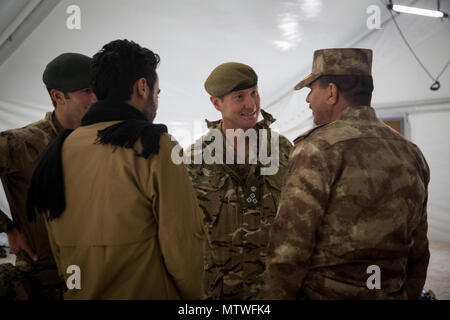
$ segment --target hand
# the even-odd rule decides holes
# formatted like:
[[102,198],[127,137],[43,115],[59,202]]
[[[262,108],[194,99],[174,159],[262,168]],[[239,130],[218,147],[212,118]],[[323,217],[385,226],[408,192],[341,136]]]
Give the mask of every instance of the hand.
[[8,241],[10,245],[10,251],[16,255],[20,253],[21,251],[25,251],[33,261],[37,261],[38,258],[34,251],[31,249],[26,238],[24,234],[16,228],[14,228],[9,232],[7,233],[8,239]]

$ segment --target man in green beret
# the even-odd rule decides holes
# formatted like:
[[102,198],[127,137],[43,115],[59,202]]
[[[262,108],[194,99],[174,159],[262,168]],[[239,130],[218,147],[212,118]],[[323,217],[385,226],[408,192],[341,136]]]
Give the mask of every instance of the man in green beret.
[[[204,223],[208,232],[208,246],[205,251],[205,276],[204,280],[205,298],[210,299],[251,299],[258,295],[261,285],[261,276],[264,269],[269,230],[276,213],[282,182],[286,173],[287,162],[292,145],[285,137],[271,130],[270,126],[275,120],[270,114],[260,109],[260,98],[257,85],[258,77],[251,67],[241,63],[230,62],[220,65],[212,71],[205,83],[205,89],[210,95],[210,101],[222,116],[222,120],[207,123],[209,131],[186,151],[196,160],[199,154],[204,161],[193,161],[188,168],[199,202],[204,214]],[[261,157],[261,152],[275,158],[275,170],[268,170],[267,162],[260,157],[251,157],[257,154]],[[260,111],[263,119],[258,122]],[[213,158],[217,161],[210,161],[206,158]],[[270,146],[263,141],[270,141]],[[211,148],[215,149],[212,155]]]
[[65,53],[58,56],[47,65],[43,75],[43,81],[51,98],[54,108],[54,112],[48,112],[43,120],[35,122],[19,129],[8,130],[0,133],[0,175],[11,211],[12,221],[0,210],[0,232],[7,233],[10,251],[16,255],[15,267],[11,264],[0,264],[0,298],[15,299],[61,299],[63,284],[58,275],[56,266],[50,248],[44,221],[41,215],[33,224],[26,219],[26,202],[29,185],[33,172],[45,150],[56,138],[63,129],[75,128],[80,125],[81,119],[96,98],[91,89],[90,78],[90,70],[91,58],[77,53]]
[[370,107],[373,85],[371,73],[372,50],[347,48],[317,50],[314,54],[312,73],[295,87],[296,91],[306,86],[311,89],[306,99],[312,110],[316,127],[298,137],[289,160],[289,167],[276,218],[271,229],[264,288],[261,299],[418,299],[425,282],[429,256],[427,233],[427,188],[430,176],[428,165],[419,148],[378,119],[374,109]]

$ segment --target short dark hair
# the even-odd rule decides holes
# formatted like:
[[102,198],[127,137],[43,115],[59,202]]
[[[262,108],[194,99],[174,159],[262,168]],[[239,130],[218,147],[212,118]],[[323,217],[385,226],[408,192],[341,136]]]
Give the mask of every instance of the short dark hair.
[[[56,107],[56,100],[55,102],[51,94],[51,92],[52,88],[46,87],[47,90],[50,96],[53,106]],[[64,92],[63,92],[66,99],[70,99],[70,96],[69,98],[68,93]]]
[[99,100],[106,100],[113,99],[117,101],[125,101],[130,99],[133,91],[133,86],[136,81],[141,78],[145,78],[151,90],[153,91],[157,76],[155,71],[160,60],[160,56],[132,41],[125,40],[116,40],[104,45],[102,49],[94,55],[91,70],[92,88],[94,92]]
[[350,104],[355,105],[370,105],[372,96],[373,89],[374,89],[372,76],[339,75],[327,75],[321,76],[318,80],[321,88],[326,88],[330,83],[334,83],[337,87],[339,91]]

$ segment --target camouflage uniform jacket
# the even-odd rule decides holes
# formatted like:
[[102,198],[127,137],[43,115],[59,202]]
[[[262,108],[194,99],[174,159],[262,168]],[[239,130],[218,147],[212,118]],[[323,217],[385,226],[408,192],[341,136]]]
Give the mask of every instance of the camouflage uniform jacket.
[[[204,214],[204,222],[208,235],[209,244],[205,251],[205,276],[204,281],[205,295],[207,299],[249,299],[255,297],[259,292],[261,285],[261,277],[265,267],[265,260],[270,227],[275,216],[282,185],[287,168],[287,164],[292,145],[284,136],[279,135],[279,171],[273,175],[259,175],[259,164],[230,164],[192,164],[188,165],[188,170],[198,197],[199,204]],[[276,120],[268,113],[261,111],[265,119],[257,123],[254,129],[267,129],[270,135],[278,134],[269,129],[270,124]],[[218,129],[221,133],[222,120],[212,122],[207,121],[210,131],[201,138],[201,153],[211,142],[204,138],[214,129]],[[250,204],[245,200],[249,199],[249,183],[251,179],[258,187],[256,199],[260,201],[255,204]],[[194,144],[190,148],[194,154]]]
[[16,265],[24,268],[28,268],[30,264],[43,266],[48,265],[56,268],[51,252],[48,240],[48,236],[42,216],[39,214],[36,223],[30,223],[26,217],[26,203],[29,184],[33,173],[42,155],[50,144],[56,138],[58,134],[63,128],[57,121],[53,113],[48,112],[44,119],[31,124],[22,128],[4,131],[0,135],[0,176],[10,208],[13,222],[2,212],[0,212],[0,232],[8,232],[12,227],[16,226],[25,234],[31,247],[38,256],[38,261],[34,263],[26,254],[17,256]]
[[[367,106],[347,108],[335,122],[315,128],[296,139],[294,148],[290,157],[287,179],[282,191],[280,205],[270,235],[264,291],[260,298],[277,299],[293,299],[298,298],[323,299],[418,299],[424,284],[429,258],[427,234],[427,188],[429,180],[429,168],[419,148],[386,125],[376,117],[374,109]],[[380,267],[380,289],[368,289],[376,284],[375,272],[367,268],[372,265]]]

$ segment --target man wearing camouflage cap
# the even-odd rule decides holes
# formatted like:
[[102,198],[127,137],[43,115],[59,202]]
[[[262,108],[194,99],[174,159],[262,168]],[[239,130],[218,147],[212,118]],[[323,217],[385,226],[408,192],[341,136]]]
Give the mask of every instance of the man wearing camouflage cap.
[[[222,115],[222,119],[214,122],[206,121],[210,130],[188,149],[195,156],[199,152],[203,154],[215,139],[210,138],[217,134],[223,142],[223,150],[230,148],[238,154],[233,160],[220,163],[192,163],[187,166],[204,215],[204,222],[208,232],[209,244],[205,251],[205,276],[204,283],[206,299],[250,299],[256,297],[261,288],[261,276],[264,270],[269,228],[275,216],[282,184],[286,171],[287,162],[292,145],[286,138],[268,128],[275,120],[271,115],[260,109],[260,100],[257,84],[257,75],[251,67],[241,63],[230,62],[220,65],[212,71],[205,83],[205,89],[210,95],[210,100],[214,106]],[[268,133],[268,142],[278,137],[278,142],[271,152],[279,157],[279,166],[274,174],[263,175],[264,169],[259,160],[252,164],[249,160],[249,149],[261,151],[262,143],[248,140],[239,155],[239,149],[233,141],[231,147],[227,144],[230,140],[228,134],[229,130],[233,133],[244,135],[250,131],[259,132],[263,131]],[[264,120],[258,122],[258,116],[261,111]]]
[[372,50],[354,49],[320,49],[314,52],[313,72],[294,88],[298,90],[306,86],[312,88],[306,100],[310,105],[317,126],[294,140],[295,146],[290,157],[287,179],[283,188],[277,216],[270,232],[270,238],[262,299],[418,299],[425,281],[429,257],[427,234],[427,188],[430,176],[427,163],[418,147],[404,138],[381,121],[370,106],[373,87],[371,72]]
[[62,282],[58,275],[55,263],[49,246],[48,237],[43,218],[39,217],[35,223],[29,222],[26,218],[26,203],[29,184],[35,168],[44,152],[63,129],[78,127],[83,116],[90,106],[96,99],[90,87],[90,68],[91,58],[77,53],[65,53],[58,56],[47,65],[43,75],[43,81],[51,98],[55,110],[46,114],[44,120],[38,121],[22,128],[10,130],[0,133],[0,174],[11,211],[13,222],[2,212],[0,212],[0,232],[6,232],[12,253],[16,254],[16,267],[9,264],[0,265],[0,298],[17,299],[57,299],[62,298]]

